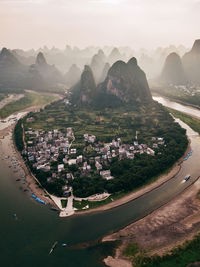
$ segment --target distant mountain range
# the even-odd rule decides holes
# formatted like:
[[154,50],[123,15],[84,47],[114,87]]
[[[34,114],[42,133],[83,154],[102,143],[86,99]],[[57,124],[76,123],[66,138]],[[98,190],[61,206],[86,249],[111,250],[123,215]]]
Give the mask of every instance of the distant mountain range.
[[[42,90],[49,90],[56,91],[62,88],[69,88],[74,85],[80,80],[81,74],[81,70],[76,64],[72,64],[68,71],[64,74],[62,73],[53,65],[48,64],[46,59],[43,53],[39,52],[36,57],[32,56],[25,58],[23,50],[10,50],[6,48],[3,48],[0,53],[0,88],[12,88]],[[117,48],[113,48],[113,49],[107,59],[104,53],[101,49],[92,57],[90,65],[91,69],[92,69],[95,81],[98,84],[104,80],[111,65],[106,60],[110,58],[111,62],[115,58],[121,57],[120,53]],[[66,51],[71,50],[66,48]]]
[[96,85],[93,73],[91,67],[86,65],[82,74],[79,82],[75,86],[71,88],[72,100],[73,104],[84,105],[90,105],[105,106],[125,104],[138,104],[146,102],[153,100],[152,99],[148,84],[145,73],[141,70],[137,63],[136,58],[132,58],[126,63],[120,60],[116,62],[109,68],[108,72],[104,81],[97,86]]
[[176,53],[172,53],[166,58],[164,66],[161,74],[159,78],[160,81],[167,84],[181,85],[192,84],[200,84],[200,40],[196,40],[191,50],[183,55],[182,60],[181,57]]
[[[114,77],[109,79],[109,84],[104,83],[108,77],[112,77],[111,65],[116,68],[120,67],[122,72],[127,70],[124,64],[127,62],[131,54],[136,53],[128,47],[121,48],[111,47],[104,47],[104,49],[99,49],[95,47],[89,47],[82,50],[76,47],[72,48],[67,45],[64,51],[55,48],[49,49],[46,47],[37,51],[32,50],[28,51],[24,51],[19,49],[11,50],[3,48],[0,53],[0,89],[3,88],[6,90],[13,89],[29,89],[51,91],[63,91],[78,84],[81,79],[81,74],[85,64],[88,66],[92,73],[93,78],[98,92],[102,86],[109,88],[112,81],[111,91],[113,92],[112,86],[117,87]],[[166,84],[200,84],[200,40],[196,40],[191,50],[185,53],[186,49],[182,47],[177,48],[173,46],[166,48],[159,48],[151,54],[145,50],[140,51],[139,61],[143,69],[148,70],[148,74],[151,72],[155,74],[158,70],[158,62],[160,67],[167,52],[175,50],[166,58],[164,65],[159,81]],[[120,86],[127,90],[128,86],[120,82]],[[68,65],[68,71],[59,71]],[[128,77],[130,85],[133,81],[125,74],[126,78]],[[136,63],[135,72],[139,69]],[[180,57],[177,51],[184,55]],[[116,66],[112,64],[119,60]],[[138,80],[134,85],[135,89],[137,86]],[[135,76],[142,76],[141,72]],[[120,93],[118,99],[123,98]],[[56,66],[48,63],[56,63]],[[124,80],[124,76],[119,79]],[[84,71],[88,71],[88,67]],[[139,99],[138,94],[136,99]],[[58,63],[59,68],[56,67]]]
[[19,61],[17,57],[15,57],[11,51],[5,48],[3,48],[0,54],[0,87],[7,88],[33,89],[38,90],[53,90],[59,88],[59,84],[64,82],[62,74],[57,70],[55,66],[48,64],[44,56],[41,52],[36,56],[35,64],[28,66],[23,64]]

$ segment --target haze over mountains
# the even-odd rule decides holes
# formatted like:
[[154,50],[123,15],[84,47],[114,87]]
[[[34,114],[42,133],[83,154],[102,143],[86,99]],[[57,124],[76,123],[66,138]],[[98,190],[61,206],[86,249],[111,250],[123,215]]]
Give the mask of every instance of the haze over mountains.
[[195,85],[200,84],[200,40],[196,40],[193,45],[192,49],[188,52],[184,54],[182,58],[176,53],[172,53],[166,58],[164,66],[161,74],[159,80],[162,82],[167,84],[182,85],[190,84]]
[[33,89],[38,90],[45,89],[43,90],[52,89],[55,85],[57,88],[59,83],[63,82],[63,78],[61,73],[54,66],[47,63],[45,58],[43,54],[39,52],[35,60],[35,64],[28,66],[21,63],[13,54],[9,49],[3,48],[0,54],[0,87],[6,88],[10,88]]
[[171,83],[176,85],[185,84],[187,81],[186,76],[181,59],[181,58],[176,52],[169,54],[169,55],[166,59],[162,72],[160,77],[161,81],[168,83]]
[[195,83],[200,83],[200,39],[195,41],[193,46],[191,50],[183,56],[182,60],[186,74],[189,80]]
[[79,105],[86,104],[94,105],[100,106],[98,105],[111,106],[109,105],[117,106],[124,103],[129,104],[144,103],[152,100],[152,99],[145,73],[141,70],[137,63],[137,59],[133,57],[126,63],[120,60],[116,61],[109,69],[107,74],[105,80],[96,87],[94,76],[91,67],[87,65],[85,67],[80,80],[71,90],[72,98],[72,102]]
[[[135,51],[129,47],[103,47],[102,49],[98,47],[89,47],[82,49],[75,47],[66,46],[63,51],[54,47],[51,49],[44,47],[37,50],[24,51],[20,49],[10,50],[4,47],[0,53],[0,88],[16,88],[40,90],[49,90],[53,91],[60,90],[65,90],[77,84],[80,78],[85,65],[90,66],[93,76],[95,84],[97,85],[105,81],[109,70],[113,63],[120,60],[127,62],[133,56],[137,58],[138,63],[145,72],[148,78],[154,79],[160,75],[160,82],[170,84],[175,84],[200,83],[200,77],[199,73],[200,65],[200,41],[196,40],[191,51],[182,46],[177,47],[171,46],[164,48],[157,48],[156,50],[150,51],[143,49],[139,51]],[[163,64],[164,66],[162,72],[161,71]]]

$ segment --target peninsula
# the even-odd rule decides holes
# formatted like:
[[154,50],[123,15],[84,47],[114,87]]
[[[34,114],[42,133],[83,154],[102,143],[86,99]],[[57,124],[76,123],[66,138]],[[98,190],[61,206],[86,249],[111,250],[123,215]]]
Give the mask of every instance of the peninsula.
[[[46,189],[62,211],[62,216],[72,215],[74,211],[85,210],[107,204],[148,183],[167,170],[184,154],[188,144],[185,132],[173,119],[165,108],[152,100],[145,74],[139,67],[136,59],[132,58],[127,63],[120,61],[115,62],[109,70],[107,76],[103,82],[96,86],[92,71],[89,66],[85,66],[80,80],[70,91],[65,98],[47,106],[38,113],[29,113],[26,117],[19,121],[16,127],[17,131],[16,141],[19,149],[28,166],[41,185]],[[68,213],[66,207],[71,211]]]

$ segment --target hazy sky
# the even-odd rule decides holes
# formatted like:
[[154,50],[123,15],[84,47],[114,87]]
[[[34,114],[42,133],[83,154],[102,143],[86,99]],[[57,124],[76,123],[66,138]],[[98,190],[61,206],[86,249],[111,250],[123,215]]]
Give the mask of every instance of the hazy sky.
[[159,46],[167,46],[170,44],[183,44],[190,47],[195,39],[200,38],[200,32],[199,28],[200,22],[200,0],[0,0],[0,47],[5,46],[9,48],[37,48],[46,45],[50,47],[55,46],[62,48],[67,44],[83,47],[90,45],[102,45],[130,46],[137,49],[141,47],[152,48]]

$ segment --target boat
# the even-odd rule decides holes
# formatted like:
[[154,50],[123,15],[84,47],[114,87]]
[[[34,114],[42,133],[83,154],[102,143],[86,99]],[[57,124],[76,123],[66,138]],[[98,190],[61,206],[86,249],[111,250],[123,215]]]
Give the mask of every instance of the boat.
[[36,201],[45,205],[46,205],[46,202],[43,200],[39,198],[32,193],[31,192],[31,197],[36,200]]
[[58,243],[58,241],[56,241],[51,248],[49,254],[51,254],[55,248]]
[[62,243],[62,247],[66,247],[68,245],[66,243]]
[[190,178],[191,177],[189,173],[188,175],[185,175],[187,176],[183,179],[186,181],[188,181]]
[[184,159],[184,161],[188,159],[188,158],[192,156],[192,152],[194,152],[192,150],[189,152],[188,153]]

